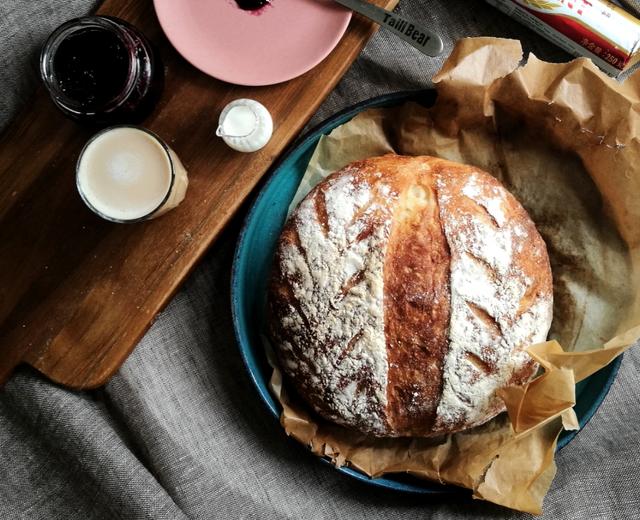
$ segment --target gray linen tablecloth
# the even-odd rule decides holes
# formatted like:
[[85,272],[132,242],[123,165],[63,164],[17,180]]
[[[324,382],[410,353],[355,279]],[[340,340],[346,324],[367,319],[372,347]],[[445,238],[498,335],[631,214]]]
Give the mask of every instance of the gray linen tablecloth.
[[[429,498],[405,495],[373,488],[343,476],[306,453],[305,449],[286,437],[276,421],[265,410],[246,375],[233,338],[229,304],[229,278],[231,259],[241,214],[210,251],[113,380],[99,391],[76,393],[50,383],[30,369],[20,369],[0,393],[0,518],[86,519],[99,518],[412,518],[523,518],[528,516],[469,499]],[[640,423],[640,349],[626,354],[619,376],[596,416],[571,444],[557,456],[558,473],[545,504],[545,519],[584,519],[640,518]],[[91,0],[1,0],[0,5],[0,122],[4,124],[27,102],[37,81],[36,57],[42,41],[56,25],[68,18],[89,12],[96,3]],[[429,60],[382,31],[373,40],[314,117],[316,122],[357,101],[386,92],[426,87],[443,60]],[[479,0],[402,0],[401,12],[428,21],[443,35],[447,50],[460,36],[487,35],[519,38],[544,59],[565,60],[566,55]]]

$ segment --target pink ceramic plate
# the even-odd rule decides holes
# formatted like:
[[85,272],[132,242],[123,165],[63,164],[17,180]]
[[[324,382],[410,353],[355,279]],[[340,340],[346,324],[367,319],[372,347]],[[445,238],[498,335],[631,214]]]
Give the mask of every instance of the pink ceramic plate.
[[265,7],[258,12],[241,10],[234,0],[153,0],[160,23],[173,46],[193,65],[212,76],[231,83],[254,86],[274,84],[294,78],[311,69],[326,57],[337,44],[347,28],[352,13],[329,0],[272,0],[272,4]]

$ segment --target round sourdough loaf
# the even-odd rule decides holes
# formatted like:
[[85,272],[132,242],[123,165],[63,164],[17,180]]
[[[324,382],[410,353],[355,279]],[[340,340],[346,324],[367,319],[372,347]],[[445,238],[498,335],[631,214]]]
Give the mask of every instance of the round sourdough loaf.
[[496,390],[529,381],[538,367],[524,350],[528,345],[545,340],[552,320],[552,277],[545,244],[525,210],[495,178],[477,168],[431,157],[384,156],[352,163],[317,185],[290,216],[278,243],[268,297],[270,333],[283,370],[303,398],[324,418],[374,436],[433,436],[462,430],[484,423],[505,409]]

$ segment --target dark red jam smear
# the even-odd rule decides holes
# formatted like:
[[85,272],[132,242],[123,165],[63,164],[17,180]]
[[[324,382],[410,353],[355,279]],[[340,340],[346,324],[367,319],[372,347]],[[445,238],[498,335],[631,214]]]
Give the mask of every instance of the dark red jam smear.
[[236,0],[237,5],[240,9],[253,11],[258,10],[270,4],[272,0]]
[[60,90],[64,95],[87,109],[102,107],[120,96],[125,88],[129,75],[129,52],[118,36],[109,31],[98,28],[87,28],[73,33],[61,42],[56,52],[53,63],[53,70]]

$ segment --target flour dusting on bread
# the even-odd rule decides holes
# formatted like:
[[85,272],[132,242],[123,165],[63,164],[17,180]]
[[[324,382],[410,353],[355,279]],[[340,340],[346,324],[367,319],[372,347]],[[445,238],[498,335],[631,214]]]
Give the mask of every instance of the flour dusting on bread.
[[360,182],[348,171],[328,182],[324,189],[316,190],[300,204],[293,217],[298,238],[295,243],[282,243],[279,254],[281,268],[291,282],[293,294],[306,318],[306,322],[291,308],[294,321],[286,324],[297,347],[294,355],[288,356],[288,369],[306,381],[302,384],[314,398],[328,404],[325,411],[336,422],[360,427],[381,434],[385,431],[387,364],[383,309],[383,265],[390,225],[389,189],[382,181],[375,192],[368,182]]
[[[528,345],[544,340],[551,323],[551,291],[545,290],[522,310],[521,305],[523,299],[532,286],[533,280],[524,273],[518,260],[518,253],[532,237],[524,230],[520,218],[505,219],[505,204],[512,201],[511,213],[521,209],[503,187],[483,176],[484,184],[479,183],[479,173],[472,173],[467,179],[453,178],[445,173],[437,181],[441,220],[451,252],[451,312],[448,353],[445,361],[442,394],[438,408],[438,426],[442,429],[462,423],[468,428],[486,422],[488,414],[495,414],[505,409],[495,390],[511,384],[514,375],[529,358],[523,349]],[[474,204],[459,204],[460,193]],[[483,218],[481,207],[491,214],[491,219]]]
[[524,384],[538,368],[524,350],[530,344],[544,340],[551,324],[552,300],[551,273],[544,243],[524,209],[496,179],[475,168],[431,157],[403,157],[388,155],[351,164],[318,184],[292,213],[279,241],[269,293],[271,335],[284,371],[301,396],[323,417],[365,433],[381,436],[430,436],[457,431],[482,424],[504,409],[496,390],[511,384]]

